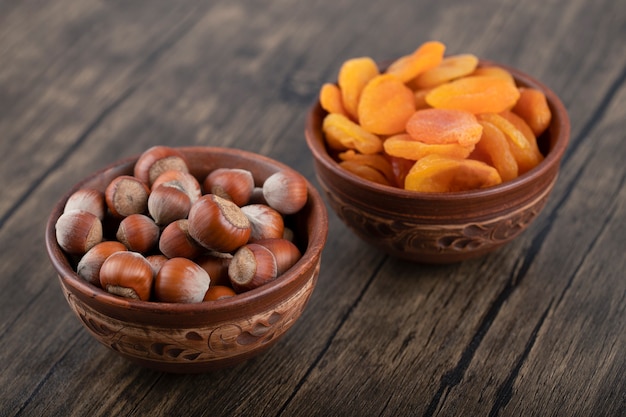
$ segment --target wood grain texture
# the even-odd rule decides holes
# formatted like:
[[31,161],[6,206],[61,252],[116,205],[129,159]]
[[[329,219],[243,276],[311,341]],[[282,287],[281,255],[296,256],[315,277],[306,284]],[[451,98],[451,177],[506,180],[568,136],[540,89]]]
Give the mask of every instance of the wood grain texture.
[[[422,2],[404,0],[309,2],[279,0],[266,4],[249,1],[27,1],[0,2],[0,174],[5,178],[0,209],[0,415],[100,415],[409,416],[616,416],[626,414],[626,293],[624,249],[626,245],[625,129],[626,110],[626,4],[612,0],[524,2],[486,0]],[[167,375],[139,368],[107,351],[88,335],[65,303],[43,245],[44,226],[51,205],[83,175],[156,144],[231,146],[262,153],[296,168],[315,183],[312,163],[303,136],[304,115],[322,83],[334,79],[344,59],[367,55],[381,61],[406,54],[429,38],[444,41],[450,53],[469,52],[525,70],[558,93],[571,114],[572,138],[555,188],[540,218],[514,242],[482,259],[437,268],[392,260],[356,239],[333,213],[318,284],[303,315],[283,340],[266,353],[237,367],[204,375]]]

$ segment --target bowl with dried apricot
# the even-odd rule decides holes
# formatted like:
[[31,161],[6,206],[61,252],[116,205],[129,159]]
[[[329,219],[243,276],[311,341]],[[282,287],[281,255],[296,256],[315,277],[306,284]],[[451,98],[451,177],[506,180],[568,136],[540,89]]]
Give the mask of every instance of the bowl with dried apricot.
[[516,69],[477,58],[473,54],[445,55],[445,45],[433,41],[422,44],[414,52],[381,66],[369,57],[350,58],[340,66],[337,82],[324,84],[307,117],[305,129],[306,140],[313,157],[316,174],[329,205],[346,225],[362,240],[397,258],[424,263],[452,263],[484,255],[511,241],[529,226],[542,210],[557,178],[562,157],[569,141],[570,123],[566,109],[553,91],[532,77]]
[[48,220],[45,239],[49,257],[56,271],[65,299],[81,323],[96,340],[127,359],[149,368],[178,373],[197,373],[235,365],[263,352],[278,341],[300,317],[315,287],[328,228],[326,207],[316,189],[298,172],[279,162],[261,155],[230,148],[154,146],[137,156],[117,162],[85,178],[70,189],[56,204]]

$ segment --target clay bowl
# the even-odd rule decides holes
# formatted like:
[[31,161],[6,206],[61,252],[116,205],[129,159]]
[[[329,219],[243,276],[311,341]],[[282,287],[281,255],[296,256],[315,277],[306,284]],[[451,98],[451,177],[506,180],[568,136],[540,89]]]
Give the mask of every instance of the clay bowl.
[[[305,132],[306,140],[314,159],[314,165],[318,180],[330,206],[344,223],[362,240],[394,257],[422,263],[451,263],[485,255],[509,242],[525,230],[537,217],[544,207],[557,178],[562,157],[569,141],[570,123],[566,109],[554,92],[533,78],[515,69],[500,65],[513,75],[518,85],[537,88],[545,92],[552,114],[552,121],[548,129],[537,141],[545,158],[538,166],[515,179],[493,187],[468,192],[426,193],[408,191],[367,181],[339,167],[326,148],[321,126],[326,113],[317,101],[311,108],[306,121]],[[482,60],[482,65],[493,64]]]
[[[165,303],[131,300],[112,295],[86,282],[76,274],[71,261],[60,248],[55,238],[55,224],[70,194],[80,188],[94,187],[103,190],[112,179],[123,174],[131,174],[136,158],[130,158],[113,164],[79,182],[56,204],[48,220],[45,239],[48,253],[59,279],[63,293],[69,305],[84,327],[102,344],[124,357],[146,367],[175,373],[198,373],[235,365],[264,351],[277,342],[301,315],[315,287],[320,268],[320,256],[326,240],[328,225],[326,208],[318,192],[308,183],[308,204],[297,214],[288,217],[284,220],[294,231],[302,257],[293,267],[275,280],[260,287],[227,299],[193,304]],[[192,147],[179,149],[187,156],[191,172],[198,178],[203,178],[212,170],[219,167],[237,167],[249,169],[257,182],[261,182],[274,172],[291,168],[266,157],[239,150],[221,148]]]

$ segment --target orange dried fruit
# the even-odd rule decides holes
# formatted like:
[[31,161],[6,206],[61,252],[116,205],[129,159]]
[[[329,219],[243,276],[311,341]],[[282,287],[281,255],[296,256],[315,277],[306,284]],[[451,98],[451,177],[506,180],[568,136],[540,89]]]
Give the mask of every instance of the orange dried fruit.
[[405,189],[423,192],[445,192],[464,191],[482,188],[500,184],[502,181],[497,169],[483,162],[469,159],[452,158],[433,154],[425,157],[417,161],[410,170],[405,180]]
[[430,41],[422,44],[411,54],[402,57],[396,60],[387,68],[386,73],[396,75],[402,82],[408,82],[425,71],[435,67],[442,62],[445,50],[445,45],[437,41]]
[[502,78],[489,76],[467,76],[436,87],[425,97],[428,104],[435,108],[464,110],[475,114],[484,113],[497,113],[512,108],[517,101],[520,95],[519,91],[515,85]]
[[537,164],[543,160],[543,156],[540,151],[538,145],[537,140],[530,126],[526,123],[524,119],[511,111],[505,111],[500,113],[500,115],[512,124],[517,129],[522,133],[527,140],[530,146],[529,155],[525,158],[519,155],[518,158],[523,161],[521,169],[521,173],[525,172],[537,165]]
[[457,158],[464,158],[468,157],[474,148],[473,144],[467,146],[463,146],[457,143],[431,144],[425,143],[414,139],[408,134],[400,134],[387,138],[383,143],[384,150],[388,155],[416,161],[428,155],[433,154]]
[[486,155],[490,164],[496,168],[503,181],[507,181],[518,177],[518,165],[510,147],[509,142],[503,132],[491,123],[484,121],[479,121],[483,127],[483,133],[481,139],[476,145],[476,151],[482,155]]
[[322,129],[325,135],[328,145],[331,149],[338,150],[355,149],[364,154],[375,154],[383,151],[382,141],[379,137],[367,131],[360,126],[341,114],[331,113],[326,116],[323,121]]
[[387,158],[389,159],[393,172],[396,185],[402,188],[405,182],[406,176],[416,161],[399,157],[395,157],[387,154]]
[[513,113],[494,114],[490,113],[479,115],[480,120],[489,122],[502,131],[509,141],[510,147],[518,165],[518,174],[521,175],[534,167],[544,158],[539,151],[530,128],[524,129],[523,124],[516,125],[521,119],[516,120],[510,115]]
[[321,107],[329,113],[336,113],[341,114],[345,116],[349,116],[344,107],[343,104],[341,91],[337,85],[329,83],[325,83],[321,88],[319,98]]
[[384,185],[391,185],[384,175],[377,170],[367,165],[363,164],[353,161],[341,161],[339,164],[342,168],[360,177],[373,182]]
[[551,119],[551,111],[548,105],[545,94],[541,91],[536,89],[519,87],[520,96],[517,102],[513,108],[513,112],[525,120],[532,130],[535,136],[539,136],[546,130],[550,123]]
[[474,115],[466,111],[450,109],[424,109],[415,112],[406,123],[406,130],[413,139],[429,144],[446,144],[455,143],[465,146],[470,146],[478,142],[482,133],[482,127],[478,122]]
[[400,79],[393,75],[388,74],[384,74],[375,77],[369,81],[363,89],[358,106],[358,119],[361,126],[368,131],[376,134],[387,135],[395,134],[404,131],[406,123],[415,111],[415,98],[413,93]]
[[339,70],[338,79],[338,85],[342,95],[342,100],[344,108],[353,120],[357,120],[358,114],[357,110],[362,90],[369,81],[380,73],[377,65],[370,57],[362,57],[350,59],[344,62]]
[[411,86],[415,89],[433,88],[446,82],[469,75],[476,69],[479,61],[475,55],[469,54],[462,54],[445,57],[437,67],[428,70],[424,72],[411,81]]
[[510,82],[515,86],[515,82],[514,78],[510,72],[503,68],[498,66],[483,66],[475,69],[475,71],[470,75],[475,76],[491,76],[504,79]]
[[395,184],[395,176],[390,161],[382,154],[371,154],[367,155],[358,153],[353,150],[348,150],[338,154],[339,159],[343,161],[351,161],[368,166],[380,172],[391,184]]
[[432,107],[426,102],[426,95],[432,90],[430,89],[419,89],[414,91],[415,103],[415,109],[418,110],[430,108]]

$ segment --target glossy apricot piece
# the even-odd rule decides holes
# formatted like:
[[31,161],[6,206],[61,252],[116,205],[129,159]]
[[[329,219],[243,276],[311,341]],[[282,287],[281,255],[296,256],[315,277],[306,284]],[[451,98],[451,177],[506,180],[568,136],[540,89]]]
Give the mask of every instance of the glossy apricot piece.
[[502,131],[509,141],[510,147],[518,165],[518,174],[521,175],[534,167],[540,162],[543,157],[531,140],[513,123],[500,114],[494,114],[488,113],[479,115],[480,121],[486,121],[492,124]]
[[338,158],[343,161],[351,161],[368,166],[382,173],[389,183],[395,183],[395,176],[389,160],[382,154],[371,154],[367,155],[358,153],[353,150],[348,150],[338,154]]
[[453,158],[432,154],[417,161],[410,170],[405,180],[405,189],[422,192],[446,192],[465,191],[488,187],[500,184],[502,180],[497,170],[493,167],[483,162],[477,160]]
[[413,92],[401,81],[395,75],[384,74],[375,77],[367,83],[362,92],[358,108],[358,120],[361,126],[368,131],[376,134],[387,135],[395,134],[404,131],[407,120],[412,116],[415,111],[415,100]]
[[424,72],[411,81],[411,87],[417,89],[432,88],[455,79],[469,75],[476,69],[479,61],[475,55],[469,54],[462,54],[445,57],[439,65]]
[[496,168],[503,181],[507,181],[518,177],[518,164],[513,154],[508,141],[503,132],[491,123],[484,121],[479,121],[483,127],[483,133],[480,140],[476,145],[477,152],[486,155],[492,166]]
[[399,134],[387,138],[383,143],[384,151],[389,155],[406,159],[414,160],[418,160],[430,154],[434,154],[458,158],[467,158],[474,149],[474,144],[467,146],[463,146],[457,143],[429,144],[414,139],[408,134]]
[[471,75],[474,76],[491,76],[504,79],[510,82],[515,86],[515,80],[511,73],[503,68],[498,66],[485,66],[481,67],[477,67]]
[[436,87],[425,97],[428,104],[435,108],[464,110],[475,114],[484,113],[497,113],[512,108],[519,98],[520,93],[516,86],[502,78],[489,76],[467,76]]
[[[526,123],[524,119],[511,111],[505,111],[498,114],[511,123],[515,128],[521,132],[527,140],[530,146],[530,154],[527,158],[527,163],[523,165],[521,170],[525,172],[538,164],[544,158],[539,149],[537,140],[530,126]],[[525,160],[520,154],[519,158],[523,161]]]
[[411,54],[401,57],[396,60],[387,68],[386,73],[395,75],[402,81],[406,83],[413,79],[425,71],[435,67],[441,63],[443,59],[445,51],[445,45],[437,41],[430,41],[422,44]]
[[532,130],[535,136],[540,136],[546,130],[550,123],[551,119],[551,111],[548,105],[545,94],[541,91],[536,89],[519,87],[520,96],[512,111],[526,121]]
[[353,120],[357,120],[358,116],[358,106],[363,88],[369,81],[380,73],[377,65],[370,57],[362,57],[350,59],[344,62],[339,70],[338,79],[338,86],[342,95],[342,100],[344,108]]
[[331,113],[324,118],[322,128],[328,144],[331,149],[338,150],[355,149],[364,154],[374,154],[382,151],[382,140],[377,136],[367,131],[360,126],[349,119],[345,116],[335,113]]
[[482,133],[482,127],[478,122],[474,115],[466,111],[451,109],[424,109],[415,112],[406,123],[406,131],[413,139],[429,144],[444,144],[457,143],[464,146],[469,146],[475,144],[479,140]]
[[334,113],[341,114],[345,116],[349,116],[343,105],[342,94],[339,88],[336,84],[329,83],[325,83],[320,90],[319,98],[321,107],[329,113]]
[[370,166],[353,161],[340,161],[339,166],[356,175],[362,178],[379,184],[386,185],[391,185],[391,184],[382,173],[375,169]]

